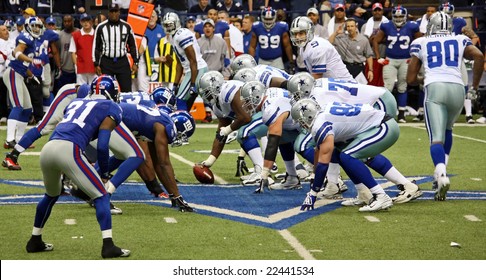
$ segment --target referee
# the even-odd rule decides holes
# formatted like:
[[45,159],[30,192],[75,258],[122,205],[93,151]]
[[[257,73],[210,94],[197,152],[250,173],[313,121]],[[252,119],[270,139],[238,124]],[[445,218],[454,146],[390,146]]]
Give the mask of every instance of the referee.
[[[125,21],[120,19],[120,9],[118,4],[111,4],[108,15],[108,19],[97,26],[95,33],[95,42],[93,50],[93,58],[97,75],[106,74],[115,77],[119,84],[121,92],[130,92],[132,81],[131,75],[136,73],[138,69],[138,54],[131,26]],[[129,52],[133,60],[133,64],[131,69],[127,53]]]

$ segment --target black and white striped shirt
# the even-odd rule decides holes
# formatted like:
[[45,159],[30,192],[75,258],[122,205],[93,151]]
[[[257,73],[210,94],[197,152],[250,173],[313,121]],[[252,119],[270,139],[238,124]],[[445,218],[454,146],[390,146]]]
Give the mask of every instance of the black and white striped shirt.
[[95,31],[93,54],[93,59],[95,66],[99,66],[102,55],[109,58],[122,58],[126,56],[127,52],[129,52],[133,59],[134,63],[138,63],[138,54],[136,46],[135,39],[131,26],[125,21],[120,19],[118,22],[113,22],[106,20],[98,25]]

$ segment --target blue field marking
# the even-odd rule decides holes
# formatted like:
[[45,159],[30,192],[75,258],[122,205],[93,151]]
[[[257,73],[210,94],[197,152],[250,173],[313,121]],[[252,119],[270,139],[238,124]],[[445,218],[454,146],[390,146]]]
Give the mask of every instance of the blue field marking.
[[[312,211],[303,212],[299,210],[309,188],[309,184],[304,182],[302,190],[282,190],[266,191],[262,194],[252,193],[257,186],[180,184],[179,188],[186,201],[196,209],[197,213],[201,214],[279,230],[285,229],[321,214],[329,212],[341,207],[341,200],[333,200],[317,199],[316,208]],[[170,207],[170,201],[156,198],[149,194],[145,186],[140,183],[124,183],[111,198],[114,203],[120,202],[141,203],[165,207]],[[36,204],[43,195],[26,194],[22,195],[0,196],[0,205]],[[486,192],[464,191],[448,191],[447,200],[486,200]],[[38,188],[43,188],[42,181],[22,180],[0,180],[1,184]],[[351,182],[346,182],[349,190],[343,194],[344,198],[354,198],[357,194]],[[58,203],[86,203],[70,196],[61,196]],[[416,176],[417,184],[428,183],[431,187],[432,177],[428,176]],[[434,190],[424,190],[424,195],[418,200],[433,200]],[[395,186],[389,186],[385,190],[392,198],[399,192]],[[386,180],[382,179],[376,179],[379,183],[385,186]]]

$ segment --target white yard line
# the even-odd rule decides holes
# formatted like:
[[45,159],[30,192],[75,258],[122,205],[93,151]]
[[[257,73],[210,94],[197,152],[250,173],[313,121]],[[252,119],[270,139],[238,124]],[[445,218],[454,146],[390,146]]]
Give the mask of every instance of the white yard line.
[[287,230],[279,230],[278,232],[300,256],[305,260],[315,260],[315,259],[311,253]]
[[[473,141],[482,143],[486,143],[486,140],[479,139],[465,136],[460,135],[453,133],[452,135],[455,137],[464,139]],[[426,128],[425,127],[413,126],[408,126],[417,129],[426,130]],[[456,124],[455,124],[455,126],[460,126]]]
[[470,221],[475,222],[479,222],[482,220],[480,219],[474,215],[465,215],[464,218]]
[[364,216],[364,218],[370,222],[380,222],[380,221],[377,217],[371,216]]
[[171,217],[164,217],[164,221],[167,223],[177,223],[177,220],[175,218]]
[[[171,156],[179,161],[188,165],[192,168],[194,166],[194,162],[192,162],[179,155],[172,152],[170,152],[170,156]],[[217,184],[227,184],[229,183],[222,178],[213,173],[216,185]]]

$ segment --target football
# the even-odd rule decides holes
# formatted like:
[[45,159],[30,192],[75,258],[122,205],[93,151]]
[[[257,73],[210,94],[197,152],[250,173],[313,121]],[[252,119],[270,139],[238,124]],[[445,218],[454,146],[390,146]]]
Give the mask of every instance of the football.
[[195,177],[200,183],[207,184],[213,184],[214,182],[214,177],[213,172],[209,169],[211,168],[202,165],[196,164],[193,168],[193,172]]

